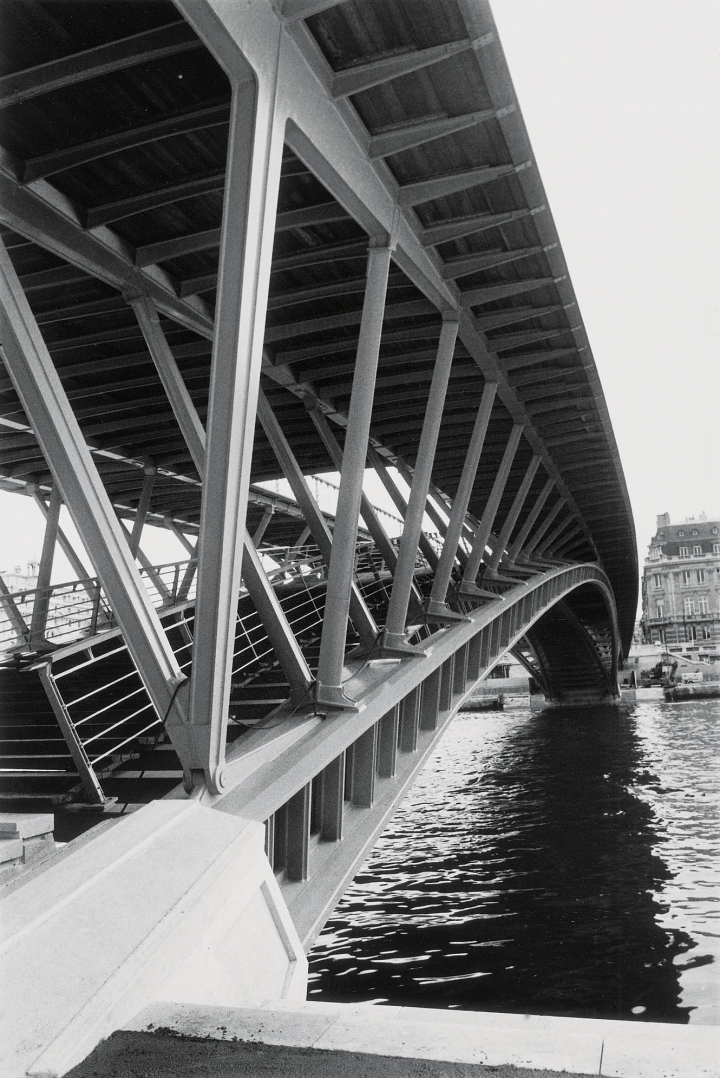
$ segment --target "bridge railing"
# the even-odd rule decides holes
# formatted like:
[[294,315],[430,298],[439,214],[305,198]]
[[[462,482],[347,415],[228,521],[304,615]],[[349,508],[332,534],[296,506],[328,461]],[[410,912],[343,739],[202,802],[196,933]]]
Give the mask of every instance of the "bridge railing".
[[[32,631],[33,613],[38,602],[47,604],[47,614],[42,635],[45,641],[56,646],[63,646],[114,628],[117,624],[112,609],[101,585],[95,577],[55,584],[45,589],[28,589],[0,594],[0,655],[16,648],[33,650]],[[196,587],[196,558],[141,567],[139,571],[153,606],[157,609],[168,609],[194,600]],[[306,578],[325,579],[325,566],[316,545],[308,544],[301,547],[263,547],[259,552],[270,580],[274,585],[305,580],[306,603],[312,603]],[[387,571],[381,556],[370,541],[360,541],[357,548],[356,569],[357,584],[363,590],[371,589],[367,577]]]

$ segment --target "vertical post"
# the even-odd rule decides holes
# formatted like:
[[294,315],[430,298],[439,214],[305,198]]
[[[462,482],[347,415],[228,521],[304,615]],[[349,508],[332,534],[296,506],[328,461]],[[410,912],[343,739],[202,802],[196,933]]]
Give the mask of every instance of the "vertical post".
[[453,689],[454,679],[454,656],[450,656],[443,664],[441,668],[440,695],[440,709],[444,711],[450,710],[452,706]]
[[515,561],[526,540],[555,484],[554,479],[549,478],[537,498],[517,537],[513,541],[511,545],[508,549],[508,562],[512,565]]
[[378,766],[378,773],[380,777],[394,777],[396,770],[400,706],[399,703],[383,716],[379,723]]
[[469,502],[491,414],[497,388],[497,383],[487,382],[484,387],[450,517],[437,571],[436,571],[428,607],[428,614],[448,616],[449,612],[445,600]]
[[384,649],[405,648],[405,627],[419,541],[422,531],[422,523],[426,508],[429,488],[459,324],[458,315],[443,319],[436,359],[407,507],[383,639]]
[[519,515],[523,507],[539,465],[541,458],[538,454],[534,454],[499,534],[491,557],[488,562],[488,569],[487,573],[490,579],[497,570]]
[[325,615],[320,648],[317,679],[317,699],[319,703],[336,707],[355,708],[355,703],[345,696],[342,686],[345,640],[347,631],[357,530],[381,337],[388,275],[391,256],[391,245],[388,241],[384,246],[370,247],[368,254],[367,278],[350,403],[336,518],[328,575]]
[[523,424],[514,424],[512,429],[486,505],[475,535],[472,548],[466,565],[460,592],[472,594],[476,578],[485,555],[485,548],[491,533],[497,511],[505,489],[523,430]]
[[343,811],[344,803],[345,754],[343,752],[324,768],[322,775],[322,797],[320,834],[322,839],[329,841],[340,841],[342,837]]
[[353,763],[352,801],[355,805],[361,807],[371,807],[374,801],[378,731],[378,723],[375,723],[354,742]]
[[132,556],[137,558],[142,533],[149,508],[158,468],[148,465],[144,470],[145,477],[129,541]]
[[203,491],[198,549],[197,589],[190,715],[197,766],[203,769],[208,787],[217,794],[222,791],[231,672],[245,532],[245,523],[275,219],[283,148],[284,125],[275,116],[275,69],[268,70],[248,81],[248,72],[235,69],[218,282],[218,300],[211,367]]
[[466,687],[467,677],[468,645],[464,644],[455,653],[453,684],[453,690],[454,694],[464,694]]
[[30,636],[30,631],[22,615],[18,609],[12,596],[2,576],[0,574],[0,603],[5,610],[9,621],[13,628],[19,643],[28,644]]
[[48,643],[45,637],[50,601],[50,586],[62,498],[57,482],[54,481],[49,503],[41,557],[39,566],[35,597],[30,626],[30,648],[36,651],[45,649]]
[[441,708],[440,695],[442,676],[442,668],[438,668],[423,681],[420,720],[420,729],[425,730],[436,730],[439,713]]
[[421,686],[416,686],[402,701],[400,705],[400,734],[399,747],[403,753],[415,752],[417,748],[420,717],[421,695]]
[[308,873],[309,838],[310,834],[310,808],[311,786],[309,782],[287,801],[286,812],[286,839],[287,845],[285,866],[288,879],[295,881],[307,880]]

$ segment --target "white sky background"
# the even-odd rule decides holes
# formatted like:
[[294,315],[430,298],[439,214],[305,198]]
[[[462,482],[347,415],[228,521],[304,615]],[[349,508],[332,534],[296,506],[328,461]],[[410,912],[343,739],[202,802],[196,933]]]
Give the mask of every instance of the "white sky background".
[[[655,514],[668,511],[674,521],[702,512],[720,517],[720,141],[717,134],[720,123],[720,4],[715,0],[492,0],[493,11],[603,385],[632,501],[641,558],[655,527]],[[0,569],[9,569],[40,553],[42,542],[40,515],[29,499],[0,493]],[[185,556],[167,533],[150,528],[142,544],[153,561]],[[72,577],[65,560],[57,556],[54,580]],[[73,534],[63,509],[63,526]]]
[[715,0],[491,0],[493,12],[605,393],[631,499],[641,557],[645,555],[658,513],[669,511],[673,521],[703,512],[720,517],[720,56],[720,4]]

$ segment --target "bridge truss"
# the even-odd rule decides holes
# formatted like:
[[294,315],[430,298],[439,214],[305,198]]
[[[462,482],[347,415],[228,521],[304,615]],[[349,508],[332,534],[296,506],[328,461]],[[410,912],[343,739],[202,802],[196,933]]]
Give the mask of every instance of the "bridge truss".
[[[221,0],[56,4],[19,0],[4,8],[7,73],[2,76],[2,346],[0,487],[34,497],[48,521],[32,617],[4,594],[22,663],[40,670],[90,799],[103,800],[102,783],[55,678],[68,654],[47,649],[52,554],[63,546],[85,591],[89,621],[70,650],[85,655],[113,633],[124,643],[155,723],[167,731],[191,796],[221,811],[266,823],[267,849],[303,942],[309,944],[464,696],[511,649],[553,703],[616,699],[618,663],[629,646],[635,610],[637,563],[628,497],[600,383],[488,4],[483,0],[260,0],[250,8]],[[258,671],[269,654],[276,674],[274,705],[253,724],[232,721],[239,620],[252,610]],[[191,560],[169,578],[142,553],[143,528],[161,523],[180,539]],[[368,469],[378,477],[402,518],[402,535],[392,540],[366,492]],[[307,477],[332,470],[340,473],[337,511],[321,512]],[[68,507],[96,575],[91,574],[58,528],[61,503]],[[295,616],[297,593],[314,591],[314,617]],[[287,479],[293,497],[269,494],[260,482]]]

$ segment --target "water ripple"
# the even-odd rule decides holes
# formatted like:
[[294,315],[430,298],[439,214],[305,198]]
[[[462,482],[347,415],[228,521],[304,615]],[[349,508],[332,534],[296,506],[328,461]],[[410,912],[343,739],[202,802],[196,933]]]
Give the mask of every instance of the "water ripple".
[[717,835],[718,777],[717,704],[713,700],[681,705],[652,700],[629,709],[591,708],[535,713],[520,707],[502,713],[460,714],[399,809],[310,954],[310,999],[367,1000],[396,1004],[686,1022],[693,1008],[704,1009],[704,1020],[720,1020],[707,991],[707,967],[720,955],[720,876]]

